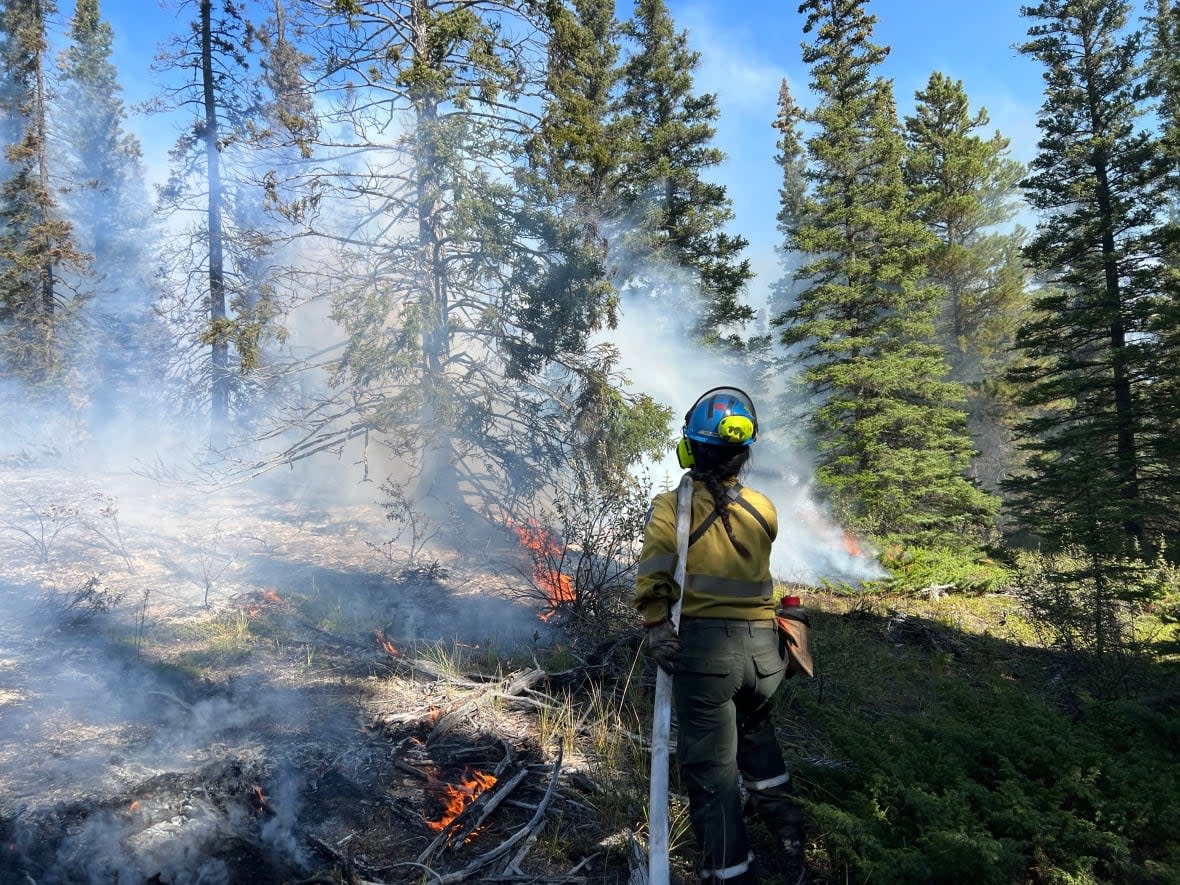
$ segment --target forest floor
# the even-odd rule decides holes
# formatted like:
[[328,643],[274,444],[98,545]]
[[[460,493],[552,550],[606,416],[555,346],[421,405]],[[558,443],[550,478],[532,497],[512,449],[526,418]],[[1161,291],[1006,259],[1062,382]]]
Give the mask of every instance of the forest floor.
[[[376,484],[338,488],[333,479],[277,476],[217,490],[136,475],[78,474],[13,462],[0,464],[0,882],[143,885],[267,883],[637,883],[646,808],[644,735],[650,722],[651,667],[637,653],[641,630],[615,624],[616,641],[588,648],[553,619],[521,537],[492,519],[438,522],[396,507]],[[812,615],[816,678],[786,683],[774,716],[808,815],[808,883],[896,881],[1180,883],[1179,637],[1176,623],[1156,623],[1151,653],[1126,659],[1114,701],[1090,693],[1078,662],[1049,647],[1013,593],[923,593],[834,587],[803,590]],[[672,771],[672,867],[682,883],[693,884],[691,835]],[[774,833],[751,829],[768,885],[800,882],[799,874],[775,867]]]
[[564,676],[536,662],[560,660],[561,634],[540,618],[546,606],[529,585],[530,559],[510,533],[491,524],[441,527],[460,545],[398,544],[372,485],[372,499],[327,508],[277,485],[211,490],[126,476],[87,479],[49,469],[6,465],[0,476],[0,881],[208,883],[326,881],[627,881],[627,834],[604,832],[587,797],[604,788],[587,773],[587,759],[553,727]]

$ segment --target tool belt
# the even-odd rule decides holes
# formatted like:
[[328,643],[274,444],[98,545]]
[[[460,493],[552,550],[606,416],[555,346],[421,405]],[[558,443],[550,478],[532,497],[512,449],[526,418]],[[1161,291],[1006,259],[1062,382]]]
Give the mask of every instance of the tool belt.
[[776,616],[780,637],[786,649],[786,674],[788,678],[801,675],[811,678],[814,674],[814,667],[809,644],[809,620],[805,612],[780,612]]

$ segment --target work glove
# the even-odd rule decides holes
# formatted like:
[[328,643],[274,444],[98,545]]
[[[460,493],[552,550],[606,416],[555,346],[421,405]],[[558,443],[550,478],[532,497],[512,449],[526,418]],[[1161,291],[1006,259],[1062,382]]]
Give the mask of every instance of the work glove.
[[661,669],[670,675],[674,673],[675,665],[681,651],[681,642],[670,619],[665,619],[646,626],[647,635],[648,653]]

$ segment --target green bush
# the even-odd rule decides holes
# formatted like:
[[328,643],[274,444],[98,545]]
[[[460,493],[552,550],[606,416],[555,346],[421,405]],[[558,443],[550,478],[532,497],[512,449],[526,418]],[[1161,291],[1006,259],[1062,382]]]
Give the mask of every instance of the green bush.
[[[814,637],[820,664],[839,671],[807,683],[791,684],[781,711],[796,728],[803,721],[813,733],[794,770],[831,881],[886,883],[1125,883],[1161,885],[1180,882],[1180,721],[1134,701],[1107,703],[1081,700],[1073,711],[1054,707],[1048,692],[990,670],[974,659],[940,671],[923,663],[923,653],[910,648],[884,647],[869,629],[841,619],[819,617]],[[843,692],[833,691],[833,685],[886,677],[894,684]],[[893,667],[882,666],[886,655],[894,657]]]
[[909,547],[886,543],[878,560],[891,573],[886,582],[892,589],[901,592],[918,592],[932,588],[953,592],[976,593],[996,592],[1010,585],[1013,575],[1006,566],[980,551],[966,548],[935,547],[931,548]]

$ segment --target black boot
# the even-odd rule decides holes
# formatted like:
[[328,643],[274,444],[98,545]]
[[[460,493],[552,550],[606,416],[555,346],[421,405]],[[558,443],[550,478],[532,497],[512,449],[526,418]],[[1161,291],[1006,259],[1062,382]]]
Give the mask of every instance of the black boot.
[[804,815],[799,805],[795,802],[790,788],[785,785],[765,792],[750,792],[748,810],[757,817],[769,831],[782,854],[778,857],[784,866],[797,867],[802,865],[806,840]]

